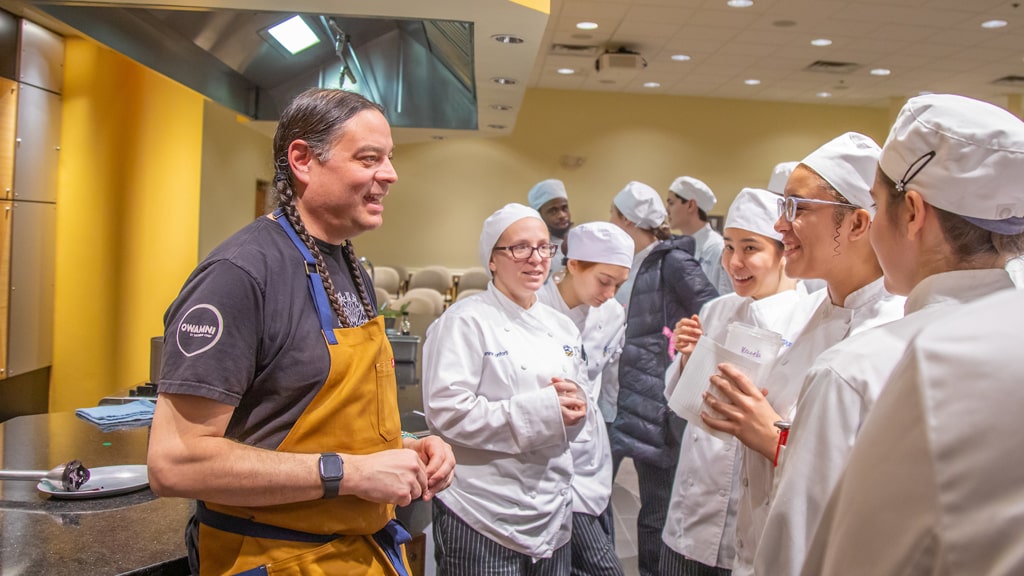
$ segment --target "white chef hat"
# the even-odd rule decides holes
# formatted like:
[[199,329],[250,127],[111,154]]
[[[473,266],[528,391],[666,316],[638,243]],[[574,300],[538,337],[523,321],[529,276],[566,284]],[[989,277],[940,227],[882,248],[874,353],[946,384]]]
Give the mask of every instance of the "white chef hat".
[[479,252],[480,262],[485,269],[489,269],[491,254],[498,240],[507,228],[519,220],[526,218],[535,218],[542,221],[539,213],[533,209],[518,203],[510,203],[495,212],[485,220],[480,237]]
[[875,212],[872,199],[869,192],[874,182],[880,152],[880,148],[870,137],[854,132],[847,132],[820,147],[803,159],[801,163],[813,170],[853,204],[868,211],[873,217]]
[[687,176],[682,176],[675,179],[670,186],[669,190],[684,200],[696,200],[698,207],[707,214],[716,204],[717,200],[713,192],[705,183],[698,179]]
[[906,187],[918,191],[927,202],[939,208],[954,213],[987,230],[1005,234],[1024,233],[1024,123],[1014,115],[994,105],[961,96],[942,94],[931,94],[910,99],[898,114],[882,152],[879,164],[883,172],[897,184],[910,182]]
[[617,226],[608,222],[591,222],[578,225],[569,231],[567,241],[568,245],[567,252],[567,258],[583,261],[609,264],[631,268],[633,260],[635,245],[633,240],[627,233]]
[[796,161],[780,162],[774,167],[768,183],[767,190],[776,194],[783,195],[789,178],[793,171],[799,163]]
[[614,197],[613,202],[626,219],[643,229],[653,230],[661,226],[668,216],[660,196],[651,186],[635,181],[631,181]]
[[533,186],[528,194],[528,201],[531,208],[538,210],[546,203],[551,200],[558,198],[568,199],[565,185],[561,180],[555,179],[548,179],[540,182]]
[[724,228],[736,228],[756,233],[778,241],[782,239],[781,234],[775,231],[774,225],[778,218],[778,200],[782,197],[765,189],[751,188],[743,188],[732,203],[729,208]]

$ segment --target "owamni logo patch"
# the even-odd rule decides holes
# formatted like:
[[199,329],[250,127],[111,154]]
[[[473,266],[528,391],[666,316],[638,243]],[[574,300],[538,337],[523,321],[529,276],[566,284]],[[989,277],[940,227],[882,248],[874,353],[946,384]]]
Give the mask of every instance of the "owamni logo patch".
[[195,356],[212,348],[221,338],[223,331],[223,319],[221,313],[214,306],[207,304],[198,304],[186,312],[179,325],[177,332],[177,343],[180,351],[187,357]]

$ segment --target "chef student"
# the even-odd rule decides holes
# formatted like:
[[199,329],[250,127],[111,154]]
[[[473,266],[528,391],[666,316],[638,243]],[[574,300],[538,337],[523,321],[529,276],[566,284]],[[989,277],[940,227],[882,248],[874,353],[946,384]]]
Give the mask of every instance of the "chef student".
[[805,378],[783,458],[776,472],[778,484],[755,561],[755,573],[797,576],[833,488],[840,477],[864,419],[868,416],[910,340],[922,329],[953,308],[998,291],[1015,287],[1004,267],[1006,253],[1017,253],[1024,244],[1024,221],[1011,215],[1024,215],[1024,189],[1019,184],[1024,176],[1024,122],[1002,108],[962,96],[935,94],[911,98],[898,115],[882,150],[871,196],[878,209],[869,232],[889,292],[907,296],[904,318],[846,339],[819,356]]
[[719,295],[694,257],[695,241],[689,236],[672,237],[666,224],[667,212],[657,192],[646,184],[632,180],[614,197],[610,211],[610,221],[624,230],[635,241],[634,267],[627,282],[617,293],[617,299],[625,290],[631,293],[626,310],[627,326],[620,363],[620,387],[616,405],[616,415],[610,431],[613,459],[632,458],[638,479],[641,506],[637,516],[638,565],[641,576],[656,575],[660,552],[660,537],[665,524],[671,487],[672,473],[678,461],[679,444],[685,422],[669,410],[664,395],[664,373],[670,362],[670,340],[672,329],[679,319],[698,313],[703,304]]
[[[787,181],[785,197],[779,200],[780,215],[774,227],[783,237],[786,274],[793,278],[823,278],[828,290],[815,292],[815,309],[797,341],[782,353],[762,381],[754,383],[728,363],[710,381],[726,399],[706,395],[707,405],[722,417],[700,416],[709,427],[735,435],[743,444],[737,517],[736,559],[732,570],[738,575],[752,574],[754,557],[768,511],[774,482],[775,458],[782,436],[774,423],[792,419],[805,374],[820,353],[850,335],[902,317],[904,299],[885,291],[881,270],[868,237],[874,210],[870,194],[880,149],[874,141],[864,135],[850,132],[831,140],[804,158]],[[767,388],[767,398],[760,390]]]
[[905,574],[1013,576],[1024,573],[1024,531],[1019,530],[1024,520],[1024,467],[1019,457],[1020,415],[1024,407],[1024,390],[1019,379],[1024,370],[1024,356],[1020,352],[1020,327],[1024,322],[1024,292],[1010,289],[954,309],[928,326],[913,340],[865,424],[819,528],[802,573],[808,576],[824,574],[839,576]]
[[425,414],[430,430],[451,444],[459,463],[447,498],[434,504],[433,523],[438,574],[442,576],[515,575],[569,575],[571,554],[573,460],[569,443],[581,433],[588,409],[587,393],[578,386],[586,377],[579,331],[571,320],[539,301],[536,294],[544,283],[556,248],[550,241],[546,225],[535,210],[519,204],[508,204],[486,219],[479,241],[480,262],[494,275],[485,293],[454,303],[428,330],[423,352],[423,390]]
[[[625,311],[613,296],[628,276],[634,253],[634,241],[616,225],[606,222],[592,222],[579,225],[568,232],[566,274],[558,284],[547,282],[538,294],[539,300],[570,318],[580,331],[587,365],[587,377],[582,382],[590,406],[601,406],[605,389],[618,392],[618,361],[625,335]],[[615,576],[624,573],[615,551],[610,504],[612,485],[612,461],[606,426],[600,410],[589,410],[584,430],[571,445],[574,464],[573,492],[572,573],[579,576]]]
[[[724,243],[722,266],[729,275],[736,290],[706,303],[698,316],[681,319],[675,329],[676,359],[666,372],[666,398],[670,398],[698,339],[703,335],[719,343],[725,343],[728,324],[739,322],[780,333],[786,345],[792,344],[813,309],[806,305],[810,297],[802,282],[785,275],[782,236],[773,228],[778,212],[777,202],[780,196],[763,189],[744,188],[730,206],[723,231]],[[735,554],[735,520],[738,497],[739,443],[734,437],[724,440],[697,426],[687,426],[684,432],[667,517],[658,572],[664,576],[700,574],[729,575]]]

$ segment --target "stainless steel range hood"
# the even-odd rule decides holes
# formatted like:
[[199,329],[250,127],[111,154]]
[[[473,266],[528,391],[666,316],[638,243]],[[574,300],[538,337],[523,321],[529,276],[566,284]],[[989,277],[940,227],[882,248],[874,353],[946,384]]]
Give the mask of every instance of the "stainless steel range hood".
[[[67,34],[87,36],[253,119],[271,133],[281,110],[295,93],[312,86],[338,86],[345,65],[353,71],[343,87],[356,90],[383,105],[397,139],[405,142],[466,135],[500,136],[510,134],[547,25],[550,0],[391,0],[382,3],[351,0],[291,0],[284,12],[279,0],[161,0],[160,4],[147,0],[21,0],[0,0],[1,7]],[[318,45],[288,57],[260,36],[267,27],[298,14],[304,16],[322,40]],[[338,54],[339,30],[351,47],[340,46],[345,62]]]
[[293,13],[230,10],[202,11],[59,5],[41,5],[39,9],[106,45],[255,120],[276,120],[284,107],[297,94],[310,86],[341,87],[359,92],[384,106],[392,124],[397,127],[474,130],[478,127],[473,56],[474,28],[472,22],[350,17],[331,14],[302,14],[321,41],[294,56],[270,41],[265,29],[293,17]]

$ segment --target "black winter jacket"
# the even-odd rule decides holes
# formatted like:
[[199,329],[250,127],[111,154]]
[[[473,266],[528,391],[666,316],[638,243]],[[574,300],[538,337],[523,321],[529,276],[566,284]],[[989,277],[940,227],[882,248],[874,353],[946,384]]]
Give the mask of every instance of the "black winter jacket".
[[612,452],[617,457],[627,457],[664,468],[674,468],[678,458],[678,447],[685,422],[672,413],[664,396],[664,374],[671,360],[668,353],[669,339],[664,333],[664,328],[672,330],[680,319],[697,314],[704,303],[718,296],[718,292],[704,274],[698,261],[694,258],[695,242],[691,236],[679,236],[658,244],[640,265],[629,301],[625,342],[620,358],[618,408],[611,435]]

